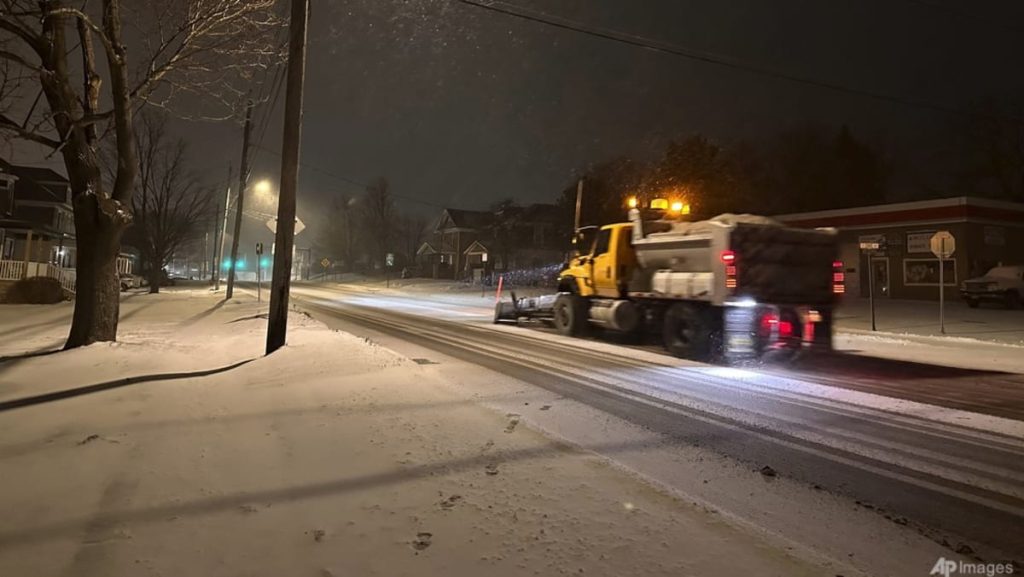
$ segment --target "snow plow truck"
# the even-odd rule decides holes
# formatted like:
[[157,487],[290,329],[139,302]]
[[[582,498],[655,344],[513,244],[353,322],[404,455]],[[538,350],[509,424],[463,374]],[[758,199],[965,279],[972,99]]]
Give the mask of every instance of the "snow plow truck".
[[[697,360],[756,358],[770,351],[831,350],[834,305],[844,290],[844,276],[835,229],[794,229],[762,216],[724,214],[705,221],[687,222],[666,204],[657,208],[630,208],[628,221],[591,228],[589,251],[578,251],[566,263],[558,278],[557,294],[496,302],[494,323],[538,319],[548,323],[565,336],[585,336],[596,328],[634,335],[658,333],[666,349],[675,356]],[[577,229],[575,240],[582,239],[587,229]]]

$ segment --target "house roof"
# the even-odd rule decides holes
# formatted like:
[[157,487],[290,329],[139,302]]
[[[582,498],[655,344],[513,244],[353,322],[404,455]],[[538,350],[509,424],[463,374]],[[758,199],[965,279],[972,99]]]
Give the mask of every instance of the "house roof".
[[14,186],[15,200],[29,200],[60,203],[66,203],[66,192],[69,182],[66,178],[49,168],[12,165],[5,160],[0,159],[0,171],[15,175],[17,179]]
[[[500,215],[493,212],[446,208],[442,214],[437,226],[438,231],[454,229],[469,229],[479,231],[483,231],[493,226]],[[514,207],[514,215],[522,221],[531,223],[542,222],[557,224],[561,216],[559,209],[555,204],[536,203],[522,207]]]
[[423,242],[418,249],[416,255],[427,255],[438,254],[438,251],[428,242]]
[[438,225],[438,230],[442,230],[456,228],[482,230],[490,226],[494,220],[494,215],[489,212],[458,209],[450,208],[446,208],[443,213]]
[[477,254],[485,254],[491,251],[481,242],[479,241],[475,241],[462,253],[466,255]]

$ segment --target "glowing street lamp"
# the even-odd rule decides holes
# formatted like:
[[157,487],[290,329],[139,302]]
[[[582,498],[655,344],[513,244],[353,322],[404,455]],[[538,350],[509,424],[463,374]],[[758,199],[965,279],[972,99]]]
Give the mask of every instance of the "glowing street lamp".
[[255,183],[254,187],[254,191],[259,195],[264,196],[268,196],[271,194],[272,186],[270,181],[266,179],[263,179]]

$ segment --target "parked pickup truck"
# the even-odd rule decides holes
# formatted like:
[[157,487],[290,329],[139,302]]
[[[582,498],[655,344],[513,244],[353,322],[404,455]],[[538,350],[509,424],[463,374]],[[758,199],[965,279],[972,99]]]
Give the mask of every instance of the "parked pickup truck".
[[974,308],[979,306],[980,302],[985,301],[1001,302],[1009,308],[1016,308],[1020,306],[1024,295],[1024,265],[1016,266],[999,266],[991,269],[983,276],[964,281],[961,286],[961,294],[969,307]]

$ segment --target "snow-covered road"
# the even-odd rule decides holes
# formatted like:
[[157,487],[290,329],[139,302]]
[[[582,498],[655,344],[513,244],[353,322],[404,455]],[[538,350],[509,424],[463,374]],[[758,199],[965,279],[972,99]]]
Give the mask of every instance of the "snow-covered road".
[[[1004,386],[1019,399],[1021,391],[991,375],[956,369],[921,366],[880,381],[869,369],[848,377],[811,366],[797,371],[779,368],[742,370],[689,363],[644,350],[600,342],[565,339],[551,333],[490,325],[490,300],[444,295],[415,295],[308,285],[294,289],[301,306],[331,326],[366,335],[408,355],[439,363],[433,369],[472,393],[490,397],[514,394],[548,409],[526,409],[524,417],[543,430],[600,453],[664,485],[816,550],[860,559],[871,572],[903,574],[916,551],[933,551],[907,542],[907,533],[919,534],[955,550],[961,542],[988,558],[1004,558],[1024,550],[1024,539],[1014,528],[1024,523],[1024,422],[1003,417],[989,398],[990,416],[964,410],[972,405],[949,395],[959,387],[972,387],[974,398]],[[659,448],[640,451],[602,449],[638,434]],[[886,361],[859,358],[850,361],[868,368],[893,369]],[[757,471],[767,466],[775,473],[769,486]],[[900,376],[920,399],[900,391]],[[880,556],[894,561],[902,570],[878,561]],[[501,410],[513,410],[513,404],[497,403]],[[901,394],[902,400],[884,396],[890,391]],[[601,434],[594,434],[594,422],[601,423]],[[838,527],[835,532],[821,530],[824,525]],[[934,397],[946,406],[928,404]]]

